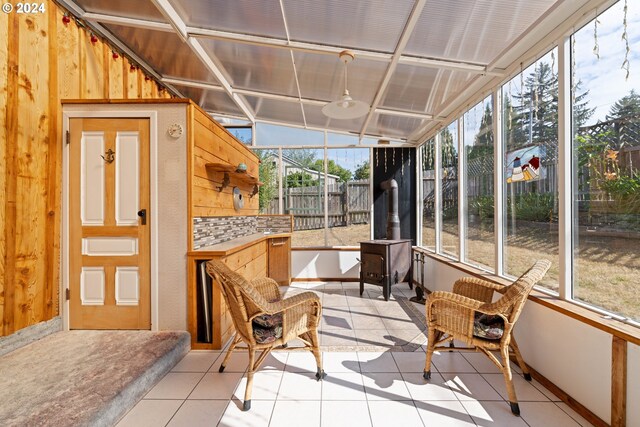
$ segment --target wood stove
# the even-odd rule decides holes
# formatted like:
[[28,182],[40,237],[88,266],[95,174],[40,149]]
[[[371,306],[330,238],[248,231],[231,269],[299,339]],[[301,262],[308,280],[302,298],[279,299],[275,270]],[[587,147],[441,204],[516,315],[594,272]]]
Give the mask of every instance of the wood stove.
[[361,262],[360,269],[360,296],[364,290],[364,283],[382,286],[385,300],[389,300],[392,284],[407,281],[411,289],[413,288],[412,279],[412,266],[411,253],[412,247],[410,239],[400,239],[400,226],[398,212],[398,184],[393,178],[380,184],[381,188],[388,192],[389,206],[387,220],[387,240],[373,240],[360,243]]
[[361,260],[360,283],[360,295],[362,295],[364,290],[364,283],[366,283],[382,286],[384,299],[388,302],[391,291],[391,286],[396,283],[407,281],[412,289],[411,239],[399,239],[397,240],[374,240],[360,243]]

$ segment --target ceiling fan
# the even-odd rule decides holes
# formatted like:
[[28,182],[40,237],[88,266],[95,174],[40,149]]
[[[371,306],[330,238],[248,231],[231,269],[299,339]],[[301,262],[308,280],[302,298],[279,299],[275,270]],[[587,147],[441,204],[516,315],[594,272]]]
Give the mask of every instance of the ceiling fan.
[[323,114],[334,119],[353,119],[358,118],[368,113],[369,109],[369,105],[361,101],[355,100],[351,97],[347,88],[347,66],[355,57],[353,52],[347,50],[340,52],[339,57],[344,64],[344,74],[345,88],[342,97],[338,100],[326,104],[322,109]]

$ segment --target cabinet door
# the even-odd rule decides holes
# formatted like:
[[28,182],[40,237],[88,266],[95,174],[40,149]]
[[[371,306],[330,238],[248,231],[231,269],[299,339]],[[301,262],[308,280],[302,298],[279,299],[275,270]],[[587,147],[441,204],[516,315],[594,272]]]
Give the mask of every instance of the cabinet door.
[[273,238],[269,239],[268,258],[269,267],[268,272],[268,276],[276,281],[281,285],[290,285],[291,269],[291,262],[290,237],[282,237],[280,238]]

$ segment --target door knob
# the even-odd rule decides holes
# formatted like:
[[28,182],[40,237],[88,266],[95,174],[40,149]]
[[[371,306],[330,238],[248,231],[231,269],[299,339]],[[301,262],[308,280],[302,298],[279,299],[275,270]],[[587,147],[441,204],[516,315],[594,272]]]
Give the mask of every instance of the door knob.
[[141,219],[141,225],[146,225],[146,209],[142,209],[138,211],[137,214]]

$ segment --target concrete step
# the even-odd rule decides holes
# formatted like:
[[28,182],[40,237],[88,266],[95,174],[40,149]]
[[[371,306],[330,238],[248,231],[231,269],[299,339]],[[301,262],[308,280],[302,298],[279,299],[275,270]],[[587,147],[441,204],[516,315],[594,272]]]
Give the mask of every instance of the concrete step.
[[54,333],[0,357],[0,418],[2,426],[76,426],[80,425],[103,426],[112,426],[141,399],[190,349],[190,337],[187,332],[179,331],[152,332],[148,331],[69,331]]

